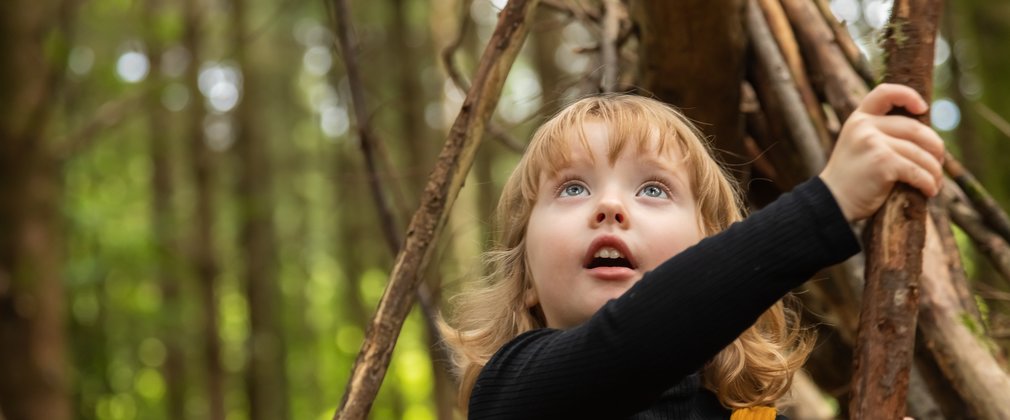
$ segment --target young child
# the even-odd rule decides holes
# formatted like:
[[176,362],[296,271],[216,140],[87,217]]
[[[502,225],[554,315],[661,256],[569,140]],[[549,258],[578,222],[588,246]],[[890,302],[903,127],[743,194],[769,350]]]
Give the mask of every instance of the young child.
[[487,257],[489,273],[482,284],[458,298],[453,327],[442,325],[461,382],[460,399],[471,418],[589,418],[684,419],[775,418],[775,402],[789,390],[793,373],[802,366],[811,346],[792,313],[784,309],[781,298],[820,269],[844,260],[860,250],[848,223],[871,216],[897,181],[911,184],[930,197],[937,193],[942,177],[943,143],[934,131],[909,118],[884,115],[895,105],[916,113],[924,113],[928,106],[913,89],[896,85],[882,85],[872,91],[846,123],[824,172],[744,220],[738,192],[699,134],[681,113],[655,100],[623,94],[587,98],[570,105],[540,127],[504,188],[497,210],[498,237]]

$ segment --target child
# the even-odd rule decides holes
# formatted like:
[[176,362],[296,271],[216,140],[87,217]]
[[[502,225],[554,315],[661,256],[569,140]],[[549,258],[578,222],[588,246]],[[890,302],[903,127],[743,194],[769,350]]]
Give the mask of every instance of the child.
[[539,128],[504,189],[497,210],[498,238],[487,256],[489,272],[483,285],[459,297],[454,328],[442,325],[461,381],[460,397],[471,418],[658,418],[725,419],[746,414],[768,419],[775,418],[774,403],[788,391],[793,373],[803,364],[812,344],[791,313],[785,310],[780,299],[820,269],[842,261],[860,250],[848,223],[870,216],[882,203],[896,181],[912,184],[930,197],[938,192],[942,176],[943,143],[934,131],[909,118],[884,115],[895,105],[917,114],[927,111],[927,104],[909,87],[883,84],[872,91],[846,123],[824,172],[744,220],[739,194],[698,133],[681,114],[660,102],[636,96],[618,95],[586,98],[569,106]]

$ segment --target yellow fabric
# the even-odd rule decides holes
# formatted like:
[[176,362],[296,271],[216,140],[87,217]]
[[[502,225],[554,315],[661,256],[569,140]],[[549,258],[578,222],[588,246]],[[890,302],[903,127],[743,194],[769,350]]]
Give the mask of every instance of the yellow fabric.
[[731,420],[775,420],[778,411],[773,407],[759,406],[758,407],[754,407],[735,409],[731,416]]

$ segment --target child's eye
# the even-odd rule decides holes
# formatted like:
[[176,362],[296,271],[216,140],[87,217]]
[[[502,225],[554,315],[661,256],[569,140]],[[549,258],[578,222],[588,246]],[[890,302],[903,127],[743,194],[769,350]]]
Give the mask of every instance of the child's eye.
[[668,195],[665,189],[661,186],[653,183],[653,184],[644,185],[638,193],[639,196],[643,196],[657,198],[668,198]]
[[583,184],[579,183],[570,183],[561,187],[559,194],[560,197],[572,197],[579,196],[584,194],[588,195],[588,190]]

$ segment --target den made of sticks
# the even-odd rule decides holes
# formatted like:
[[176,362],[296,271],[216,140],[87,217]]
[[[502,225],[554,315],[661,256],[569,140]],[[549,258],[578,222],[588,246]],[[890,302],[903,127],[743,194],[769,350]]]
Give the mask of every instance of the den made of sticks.
[[454,308],[453,298],[483,275],[482,255],[498,234],[491,225],[498,197],[538,126],[568,104],[589,95],[623,92],[669,102],[696,124],[740,187],[748,212],[758,211],[823,170],[845,124],[867,94],[881,83],[908,85],[929,103],[929,112],[915,115],[898,106],[890,112],[931,127],[945,140],[944,187],[934,198],[899,182],[874,216],[851,225],[863,252],[819,272],[794,291],[805,330],[817,336],[812,352],[775,408],[790,419],[1010,419],[1010,164],[1010,2],[975,0],[376,0],[372,1],[210,0],[13,0],[0,5],[0,413],[0,420],[49,419],[456,419],[468,416],[440,323]]

